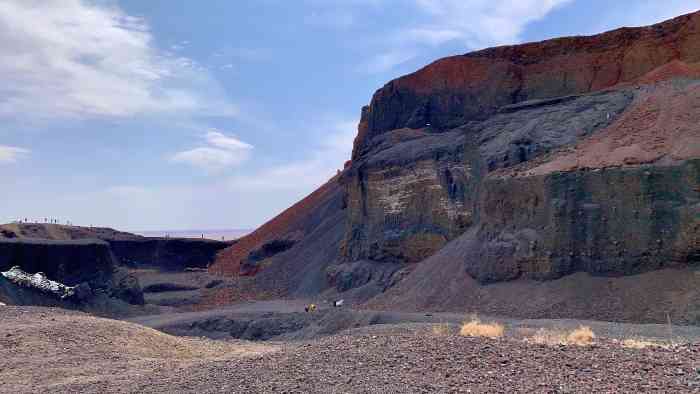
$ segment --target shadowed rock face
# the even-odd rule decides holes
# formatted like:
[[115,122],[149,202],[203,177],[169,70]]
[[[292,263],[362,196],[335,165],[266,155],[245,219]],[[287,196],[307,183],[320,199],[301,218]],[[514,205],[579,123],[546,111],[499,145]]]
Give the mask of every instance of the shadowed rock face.
[[480,209],[480,195],[484,178],[489,172],[523,163],[564,146],[570,145],[611,124],[632,102],[635,93],[624,90],[557,99],[528,102],[502,108],[498,113],[484,121],[473,121],[448,132],[436,133],[424,129],[418,132],[403,129],[378,136],[373,141],[374,148],[363,157],[355,161],[343,178],[348,191],[349,227],[343,252],[346,259],[397,260],[407,262],[417,262],[429,256],[477,222]]
[[143,237],[138,239],[124,240],[117,239],[108,241],[115,255],[122,264],[132,267],[154,267],[169,271],[181,271],[187,268],[206,268],[215,261],[217,253],[233,243],[203,239],[167,238]]
[[700,158],[671,166],[646,166],[624,169],[617,168],[559,173],[543,176],[523,177],[508,179],[489,179],[484,183],[481,201],[481,219],[471,252],[463,261],[469,275],[483,282],[503,281],[523,277],[535,279],[553,279],[576,272],[586,272],[596,275],[629,275],[668,267],[695,263],[700,246]]
[[173,271],[182,270],[189,267],[196,268],[205,268],[214,261],[217,253],[236,241],[225,242],[207,239],[192,238],[146,237],[130,233],[122,232],[109,228],[72,226],[67,226],[55,224],[29,223],[14,223],[0,226],[0,238],[63,240],[99,239],[109,243],[118,263],[131,267],[147,267]]
[[96,240],[76,240],[66,241],[23,239],[12,239],[8,240],[0,240],[0,271],[6,271],[15,266],[19,267],[23,270],[31,273],[42,272],[49,278],[68,286],[77,286],[85,282],[94,290],[101,290],[106,294],[133,304],[144,304],[143,295],[138,281],[124,270],[118,267],[107,242]]

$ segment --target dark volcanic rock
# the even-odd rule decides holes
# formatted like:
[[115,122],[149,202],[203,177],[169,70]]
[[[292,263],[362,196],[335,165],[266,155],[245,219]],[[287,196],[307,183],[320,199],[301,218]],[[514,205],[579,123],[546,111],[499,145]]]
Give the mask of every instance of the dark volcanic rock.
[[99,239],[109,243],[113,252],[119,263],[133,268],[138,267],[158,268],[173,271],[181,271],[187,268],[207,268],[215,259],[219,251],[235,243],[235,241],[226,242],[207,239],[191,238],[145,237],[135,234],[115,230],[110,228],[96,227],[67,226],[55,224],[27,223],[14,223],[0,226],[0,239],[7,238],[61,240]]
[[[471,122],[450,132],[440,133],[396,131],[380,135],[373,140],[373,147],[363,159],[356,160],[342,178],[348,190],[349,228],[343,253],[348,260],[366,259],[417,262],[429,256],[474,224],[478,209],[482,178],[490,171],[519,164],[536,158],[560,147],[572,144],[611,124],[630,104],[634,96],[630,91],[614,91],[556,100],[529,102],[507,108],[485,121]],[[408,134],[410,138],[396,137]]]
[[143,292],[150,293],[168,292],[175,291],[183,291],[196,290],[199,288],[195,286],[185,285],[174,283],[157,283],[151,284],[143,287]]
[[207,268],[216,258],[217,252],[231,245],[231,243],[204,239],[171,238],[163,238],[143,237],[138,239],[119,240],[121,239],[108,240],[115,255],[121,263],[130,267],[156,267],[164,270],[181,271],[187,268]]
[[261,268],[262,263],[266,260],[293,247],[297,241],[284,239],[275,239],[264,244],[259,248],[250,252],[247,259],[241,263],[240,274],[241,276],[250,275],[255,275]]
[[580,271],[598,275],[629,275],[672,266],[691,264],[698,261],[696,256],[700,246],[700,158],[675,166],[646,166],[560,173],[535,177],[489,180],[484,183],[481,207],[481,221],[472,253],[463,260],[469,274],[483,282],[498,281],[526,277],[537,279],[552,279]]
[[90,286],[92,291],[101,291],[109,295],[134,304],[143,304],[143,297],[140,286],[136,278],[117,266],[108,243],[98,240],[55,241],[51,240],[18,239],[0,240],[0,271],[5,271],[16,265],[26,272],[42,272],[49,278],[68,286],[75,286],[85,283]]

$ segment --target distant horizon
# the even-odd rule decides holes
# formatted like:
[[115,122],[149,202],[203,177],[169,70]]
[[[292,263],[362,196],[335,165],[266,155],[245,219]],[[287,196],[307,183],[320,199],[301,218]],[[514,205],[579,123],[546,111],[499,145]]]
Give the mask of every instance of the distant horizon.
[[127,231],[135,234],[149,237],[166,236],[166,235],[175,236],[183,238],[202,238],[217,240],[229,240],[237,239],[250,233],[255,229],[198,229],[160,230],[138,231]]
[[61,222],[56,223],[39,220],[28,218],[26,223],[23,218],[0,222],[0,226],[18,223],[33,224],[52,224],[62,226],[70,226],[90,228],[90,227],[101,228],[110,228],[117,231],[126,232],[144,236],[153,237],[171,235],[186,238],[201,238],[202,234],[205,238],[212,239],[221,240],[222,236],[227,240],[239,238],[254,231],[257,228],[190,228],[168,229],[144,230],[137,230],[125,228],[121,228],[117,226],[81,224]]

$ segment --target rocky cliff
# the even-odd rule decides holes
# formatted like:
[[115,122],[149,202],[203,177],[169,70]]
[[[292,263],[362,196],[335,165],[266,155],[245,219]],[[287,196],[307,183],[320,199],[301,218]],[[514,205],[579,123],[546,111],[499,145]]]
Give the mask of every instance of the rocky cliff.
[[[77,286],[85,283],[93,293],[101,293],[134,304],[144,304],[144,299],[138,281],[125,270],[119,267],[111,251],[107,242],[91,239],[66,241],[62,240],[13,239],[0,239],[0,271],[7,271],[16,266],[30,273],[43,272],[48,278],[67,286]],[[29,296],[7,284],[3,282],[0,297],[8,297],[13,298],[18,295],[23,299],[34,301],[39,298]],[[14,304],[23,300],[5,300]]]
[[[625,28],[590,37],[572,37],[514,46],[499,47],[442,59],[412,74],[393,80],[375,93],[369,106],[363,108],[351,161],[341,175],[323,187],[343,190],[342,203],[328,212],[326,226],[345,228],[337,249],[324,254],[313,272],[326,268],[325,283],[317,282],[315,289],[356,295],[364,301],[383,292],[370,305],[478,310],[489,303],[478,296],[492,297],[496,306],[483,310],[517,312],[519,301],[535,295],[539,286],[521,287],[508,301],[507,290],[497,295],[481,289],[489,284],[532,283],[568,284],[577,295],[614,294],[622,304],[635,301],[631,291],[607,292],[608,283],[594,278],[608,277],[626,287],[631,277],[639,278],[638,288],[652,290],[649,274],[674,269],[686,278],[700,258],[700,13],[691,14],[649,27]],[[544,302],[528,310],[528,315],[597,317],[578,302],[555,308]],[[319,228],[319,220],[296,219],[307,224],[294,246],[280,256],[309,253],[321,245],[306,238]],[[643,308],[667,309],[671,298],[677,303],[675,317],[691,322],[688,306],[695,295],[686,294],[686,302],[661,295]],[[303,210],[292,208],[301,219],[315,212],[321,200],[307,200]],[[588,275],[586,292],[576,293],[574,275]],[[660,315],[640,312],[629,319],[659,320]],[[278,235],[292,230],[276,218]],[[281,257],[268,266],[278,268],[289,263]],[[257,240],[246,251],[261,247]],[[694,288],[689,282],[683,291]]]
[[118,263],[131,267],[149,267],[172,271],[180,271],[186,268],[205,268],[214,261],[218,252],[236,242],[234,241],[225,242],[206,239],[192,238],[146,237],[131,233],[118,231],[110,228],[70,226],[51,224],[27,223],[0,224],[0,239],[32,239],[65,240],[99,239],[108,243]]

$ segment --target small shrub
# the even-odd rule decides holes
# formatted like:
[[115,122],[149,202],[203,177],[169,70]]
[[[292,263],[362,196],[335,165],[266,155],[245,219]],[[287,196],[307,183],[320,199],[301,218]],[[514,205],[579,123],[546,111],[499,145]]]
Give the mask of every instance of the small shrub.
[[541,328],[536,331],[534,335],[525,339],[526,342],[551,346],[564,345],[568,344],[567,340],[567,336],[564,332],[548,330]]
[[595,335],[591,328],[587,326],[580,326],[568,334],[567,339],[567,343],[574,344],[580,346],[585,346],[591,344],[595,338]]
[[448,323],[441,323],[433,325],[431,329],[433,334],[436,336],[447,336],[450,332],[450,328]]
[[556,330],[547,330],[541,327],[533,336],[524,339],[526,342],[551,346],[568,345],[572,345],[585,346],[591,344],[595,338],[594,332],[588,326],[580,326],[580,327],[568,333]]
[[671,347],[668,345],[641,338],[636,338],[632,339],[627,339],[621,342],[624,348],[639,349],[644,349],[650,347],[666,348],[667,349]]
[[459,331],[461,336],[479,337],[498,338],[504,335],[504,326],[495,322],[489,323],[483,323],[477,318],[475,318],[470,321],[464,323]]

